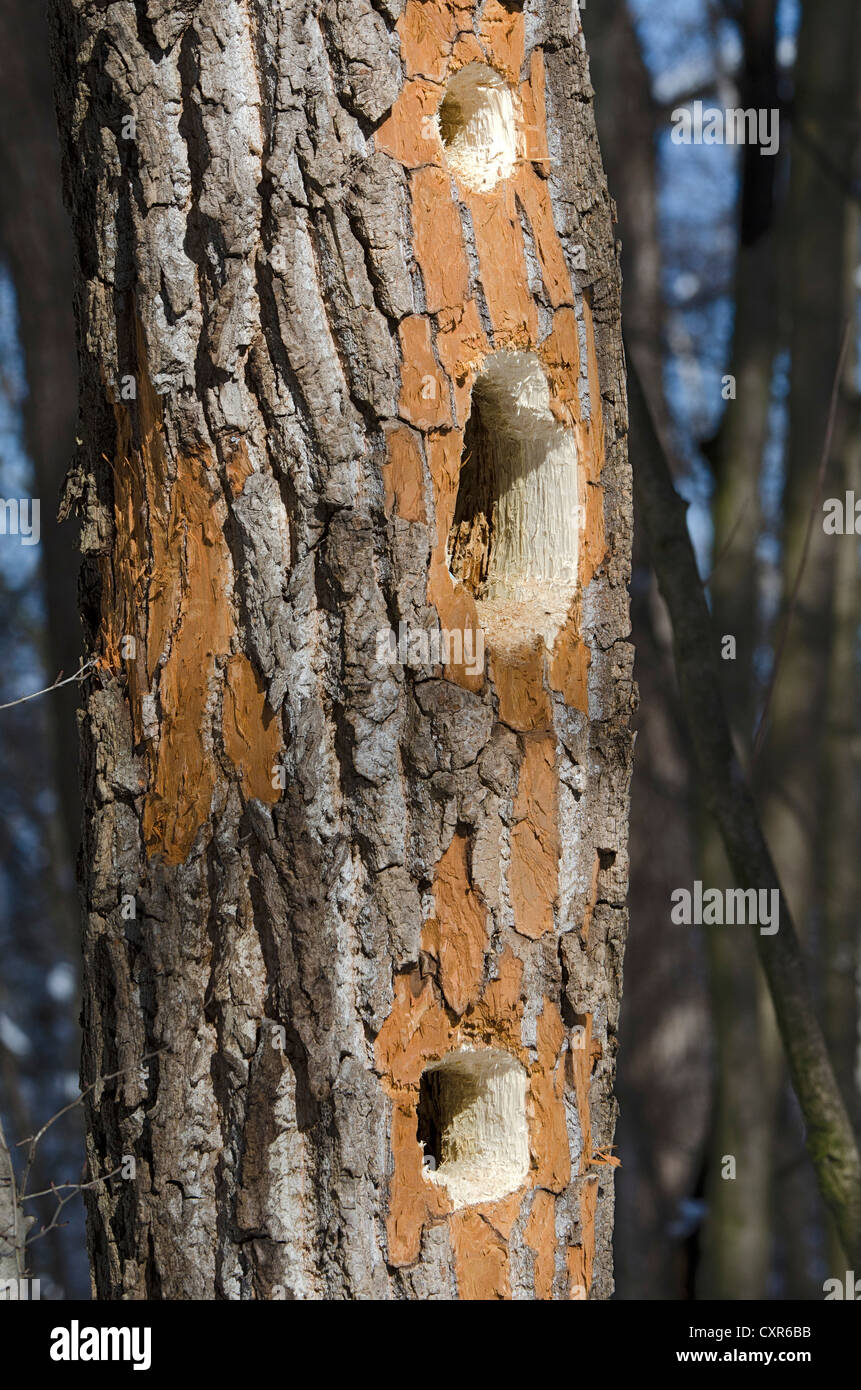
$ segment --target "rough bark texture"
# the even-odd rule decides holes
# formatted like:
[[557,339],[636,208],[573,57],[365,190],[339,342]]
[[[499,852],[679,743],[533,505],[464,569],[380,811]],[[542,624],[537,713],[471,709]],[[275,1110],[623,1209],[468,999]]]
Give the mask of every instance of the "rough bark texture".
[[[85,1081],[126,1069],[91,1105],[90,1158],[94,1175],[134,1154],[137,1176],[90,1198],[90,1235],[97,1295],[130,1298],[606,1298],[611,1292],[613,1077],[625,911],[632,651],[626,640],[631,507],[616,256],[579,20],[568,2],[506,3],[208,0],[191,3],[53,0],[54,47],[67,188],[77,241],[83,444],[68,495],[84,515],[84,608],[91,653],[103,659],[84,716]],[[486,669],[381,660],[378,632],[475,629],[477,602],[446,566],[472,384],[488,353],[534,350],[548,382],[551,414],[576,437],[581,521],[578,593],[550,651],[533,632],[488,641]],[[423,1174],[417,1122],[422,1070],[457,1048],[506,1051],[525,1068],[530,1171],[512,1195],[454,1211],[444,1189]],[[433,118],[453,71],[473,60],[491,65],[513,89],[520,154],[513,174],[483,194],[453,181]]]

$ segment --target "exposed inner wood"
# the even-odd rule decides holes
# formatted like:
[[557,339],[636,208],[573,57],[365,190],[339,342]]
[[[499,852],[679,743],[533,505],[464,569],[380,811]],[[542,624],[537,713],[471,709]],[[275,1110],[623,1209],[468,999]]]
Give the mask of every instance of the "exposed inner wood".
[[518,132],[513,91],[500,75],[487,65],[475,62],[456,72],[449,83],[439,113],[440,136],[445,147],[448,166],[467,187],[477,191],[488,191],[513,171],[518,155]]
[[[98,1171],[133,1153],[137,1177],[88,1190],[97,1295],[105,1298],[416,1299],[611,1296],[612,1170],[593,1183],[592,1152],[613,1142],[613,1076],[625,907],[625,836],[632,656],[627,640],[630,502],[613,212],[598,165],[586,61],[569,7],[533,0],[528,15],[498,0],[407,0],[403,6],[327,7],[325,26],[306,0],[197,0],[136,28],[122,6],[54,6],[67,186],[78,224],[82,391],[86,648],[109,663],[86,690],[85,775],[90,789],[84,845],[86,1085],[117,1071],[116,1104],[88,1099],[91,1152]],[[508,1054],[525,1073],[530,1168],[516,1192],[463,1207],[424,1173],[416,1126],[423,1072],[454,1054],[484,1049]],[[509,91],[520,148],[509,175],[482,191],[456,172],[458,130],[434,120],[454,79],[479,62]],[[487,661],[477,673],[454,661],[435,675],[379,665],[376,635],[394,625],[424,631],[435,618],[450,634],[488,629]],[[554,603],[578,571],[579,587],[551,650],[552,613],[528,614],[510,647],[496,631],[533,582]],[[522,402],[525,441],[511,425],[512,393],[488,377],[502,352],[528,357],[537,395]],[[471,405],[490,487],[474,506],[464,430]],[[112,408],[104,382],[135,371],[138,401]],[[569,1051],[570,1017],[595,1017],[591,1048]],[[588,270],[568,273],[566,236],[588,247]],[[586,519],[576,535],[556,525],[581,503]],[[618,858],[593,885],[593,862],[609,848]],[[447,552],[455,519],[477,523]],[[463,147],[482,146],[480,108]],[[121,135],[119,111],[135,117],[136,139]],[[137,637],[137,661],[120,656],[123,636]]]
[[575,433],[558,423],[550,410],[548,381],[535,353],[503,351],[492,355],[473,389],[471,413],[466,426],[459,487],[448,547],[450,572],[478,599],[481,624],[506,645],[540,633],[550,651],[569,609],[578,584],[578,552],[581,512],[578,502],[578,461]]
[[489,1047],[479,1051],[463,1051],[448,1056],[426,1069],[422,1077],[418,1119],[419,1140],[426,1154],[433,1157],[436,1166],[426,1169],[426,1178],[446,1189],[455,1209],[481,1202],[495,1201],[517,1190],[527,1178],[530,1162],[528,1128],[526,1118],[526,1072],[512,1056]]

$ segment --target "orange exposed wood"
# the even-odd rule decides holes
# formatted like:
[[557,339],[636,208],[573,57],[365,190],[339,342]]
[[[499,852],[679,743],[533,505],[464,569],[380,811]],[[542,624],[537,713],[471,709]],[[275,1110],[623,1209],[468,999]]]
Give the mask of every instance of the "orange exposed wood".
[[525,1242],[535,1254],[533,1277],[535,1299],[540,1300],[550,1300],[552,1296],[555,1267],[556,1242],[555,1221],[555,1195],[539,1188],[535,1193],[529,1217],[524,1232]]
[[482,13],[481,26],[481,37],[500,70],[514,83],[518,80],[524,56],[524,16],[522,10],[506,8],[499,0],[486,0]]
[[395,1103],[392,1119],[392,1152],[395,1161],[390,1191],[387,1231],[389,1260],[395,1266],[406,1266],[418,1259],[423,1229],[432,1219],[444,1217],[452,1206],[443,1189],[428,1182],[422,1173],[422,1151],[416,1140],[416,1110],[411,1101]]
[[425,167],[416,171],[410,179],[415,232],[414,247],[416,258],[422,272],[428,311],[433,314],[446,309],[459,308],[466,301],[468,293],[468,267],[457,206],[452,197],[452,183],[448,172],[440,168]]
[[456,404],[456,424],[460,429],[464,426],[469,415],[472,384],[481,362],[490,349],[482,327],[477,306],[472,298],[463,305],[442,310],[438,316],[437,353],[443,368],[453,384]]
[[[567,1156],[560,1070],[564,1033],[555,1005],[545,999],[539,1026],[538,1059],[533,1063],[519,1036],[523,1013],[522,962],[506,949],[496,962],[497,975],[456,1022],[452,1022],[432,978],[415,972],[395,977],[395,1005],[377,1037],[374,1056],[386,1090],[393,1100],[392,1143],[394,1170],[390,1193],[388,1229],[389,1257],[394,1264],[411,1264],[418,1256],[423,1228],[428,1222],[449,1219],[456,1252],[460,1297],[509,1297],[507,1252],[504,1247],[527,1191],[535,1183],[558,1191],[564,1186]],[[491,1046],[507,1050],[523,1064],[528,1074],[527,1105],[533,1166],[523,1190],[450,1216],[450,1203],[441,1190],[422,1176],[417,1127],[420,1076],[428,1064],[463,1046]],[[484,1241],[476,1244],[477,1219],[485,1231]],[[493,1252],[485,1259],[484,1250],[504,1252],[504,1259]],[[451,911],[458,912],[458,900],[452,899]],[[458,847],[453,858],[458,862],[462,848]],[[483,1294],[464,1292],[481,1288]],[[440,932],[447,930],[440,918]]]
[[[432,479],[436,522],[436,544],[432,553],[428,581],[428,600],[436,608],[442,629],[475,632],[479,627],[475,601],[471,593],[462,585],[456,584],[446,563],[446,540],[453,521],[462,450],[462,431],[451,431],[445,434],[430,436],[427,441],[428,460]],[[445,667],[447,678],[468,689],[480,690],[484,683],[484,674],[470,675],[462,664]]]
[[[423,280],[427,310],[399,324],[402,362],[401,418],[423,433],[433,508],[427,595],[445,629],[477,627],[474,596],[448,572],[446,546],[454,515],[472,385],[486,355],[503,347],[537,351],[547,372],[553,413],[577,437],[579,496],[583,506],[578,593],[550,652],[541,638],[488,643],[489,674],[498,704],[497,720],[522,736],[523,757],[513,811],[507,891],[525,950],[553,929],[559,865],[558,778],[551,692],[558,692],[568,705],[588,713],[589,649],[581,633],[582,595],[606,553],[601,476],[604,460],[603,424],[592,318],[587,298],[577,295],[554,222],[550,195],[543,53],[534,50],[523,81],[524,25],[522,12],[490,0],[481,9],[480,33],[473,32],[474,6],[454,0],[409,0],[397,27],[408,81],[375,142],[410,171],[413,252]],[[435,915],[424,927],[422,945],[438,974],[394,978],[395,1003],[377,1038],[376,1061],[393,1104],[389,1258],[402,1265],[418,1259],[425,1224],[448,1220],[455,1257],[459,1298],[509,1298],[508,1231],[499,1203],[448,1215],[442,1191],[422,1178],[416,1122],[420,1076],[427,1063],[462,1045],[503,1047],[527,1066],[530,1139],[533,1162],[528,1183],[505,1212],[520,1212],[525,1191],[535,1186],[524,1238],[535,1254],[535,1297],[552,1298],[556,1263],[555,1196],[570,1182],[570,1155],[563,1100],[565,1081],[574,1092],[584,1137],[582,1168],[592,1156],[588,1093],[593,1062],[590,1019],[587,1049],[566,1054],[565,1031],[556,1006],[546,999],[540,1016],[538,1061],[522,1047],[522,962],[506,948],[495,964],[489,952],[489,918],[470,881],[468,837],[458,831],[437,865],[434,885]],[[468,190],[450,176],[434,117],[453,71],[469,61],[487,61],[513,85],[522,156],[512,177],[485,194]],[[414,435],[404,429],[390,429],[384,479],[388,511],[410,520],[424,520],[422,457]],[[597,1184],[582,1179],[581,1244],[564,1252],[569,1278],[586,1290],[591,1281]],[[526,221],[554,318],[549,335],[540,339],[538,309],[530,287],[521,215]],[[463,202],[473,231],[481,293],[490,321],[490,342],[480,319],[456,197]],[[446,667],[445,678],[478,692],[485,679]],[[585,345],[589,410],[581,405],[581,341]],[[486,968],[499,976],[484,985]],[[583,925],[587,932],[595,891]]]
[[409,0],[396,27],[401,41],[401,51],[408,76],[423,75],[440,81],[444,78],[455,37],[459,31],[472,28],[472,6],[467,3],[450,3],[446,0]]
[[542,50],[536,48],[530,58],[529,76],[520,86],[525,161],[538,163],[539,169],[549,170],[549,153],[547,140],[545,98],[545,72]]
[[556,738],[551,735],[527,737],[513,812],[515,823],[511,836],[511,858],[509,885],[516,929],[525,936],[535,939],[553,929],[553,911],[558,891],[559,834],[558,829],[558,780],[556,768]]
[[448,1047],[451,1029],[446,1012],[427,978],[416,978],[417,972],[395,976],[393,1008],[376,1039],[375,1054],[378,1068],[386,1078],[393,1093],[417,1089],[422,1070],[429,1062],[442,1056]]
[[598,1191],[598,1179],[593,1179],[583,1184],[580,1197],[582,1244],[568,1248],[566,1252],[566,1262],[569,1279],[569,1296],[574,1299],[585,1299],[591,1287],[595,1252],[595,1239],[594,1222]]
[[423,79],[406,83],[390,115],[375,134],[376,149],[389,153],[407,168],[413,168],[432,163],[441,164],[442,146],[433,118],[443,95],[443,88]]
[[208,821],[216,775],[213,750],[204,736],[205,713],[216,671],[216,659],[228,652],[233,627],[224,576],[230,572],[230,559],[211,477],[202,458],[180,459],[179,472],[171,490],[169,516],[161,515],[156,505],[150,508],[150,530],[153,542],[153,575],[150,586],[148,662],[152,679],[157,661],[162,661],[158,685],[162,715],[157,748],[150,746],[150,788],[144,804],[144,836],[149,853],[160,853],[168,863],[180,863],[187,857],[200,827]]
[[454,1213],[450,1220],[451,1236],[459,1298],[467,1300],[490,1301],[510,1298],[510,1267],[507,1238],[494,1228],[478,1207]]
[[468,860],[468,842],[466,836],[457,833],[439,863],[433,889],[437,915],[425,923],[422,935],[422,948],[439,960],[439,984],[446,1001],[456,1014],[462,1014],[467,1005],[478,998],[483,977],[485,952],[488,945],[487,912],[471,884]]
[[281,747],[281,733],[279,723],[266,700],[263,684],[245,654],[238,653],[231,658],[227,666],[222,717],[222,729],[225,751],[241,775],[243,793],[247,797],[273,804],[280,798],[280,790],[273,786],[273,766]]
[[589,650],[579,633],[580,605],[576,600],[567,622],[557,635],[549,668],[548,677],[551,688],[562,695],[567,705],[588,714],[588,673],[590,658]]
[[549,728],[551,720],[551,706],[549,692],[545,683],[545,654],[543,640],[538,636],[530,642],[521,644],[517,649],[498,656],[491,650],[490,668],[499,701],[498,717],[501,722],[518,731],[525,732]]
[[547,182],[529,166],[520,169],[517,185],[518,197],[530,223],[537,258],[542,272],[542,277],[551,304],[555,307],[573,304],[573,292],[570,275],[553,221],[553,214]]
[[[547,181],[550,165],[546,131],[544,55],[537,49],[531,56],[529,77],[520,87],[524,145],[526,157],[521,163],[515,179],[517,195],[530,223],[536,253],[549,299],[554,307],[574,304],[574,297],[571,279],[560,240],[555,228]],[[569,368],[578,359],[572,356],[569,360]]]
[[600,480],[604,465],[604,434],[602,402],[592,314],[588,299],[584,297],[583,310],[586,329],[586,349],[591,411],[588,427],[580,424],[582,439],[580,455],[584,476],[581,492],[586,510],[580,570],[581,584],[585,589],[607,552],[607,544],[604,527],[603,497]]
[[534,1151],[536,1168],[535,1185],[554,1192],[563,1192],[571,1179],[571,1166],[563,1097],[565,1085],[562,1049],[566,1033],[556,1005],[545,999],[543,1011],[538,1020],[538,1064],[533,1073],[531,1085],[531,1134],[541,1139]]
[[[227,661],[236,632],[231,597],[233,566],[224,531],[226,507],[212,459],[203,451],[178,457],[168,464],[162,433],[162,405],[146,371],[146,347],[140,323],[137,332],[138,363],[136,413],[118,405],[116,457],[113,464],[115,529],[114,554],[103,561],[103,630],[107,657],[127,670],[130,705],[136,742],[145,746],[148,773],[142,812],[143,832],[147,852],[175,865],[186,860],[199,830],[209,819],[218,770],[216,753],[209,730],[223,668],[226,672],[223,706],[223,742],[249,796],[272,802],[280,795],[272,789],[272,765],[282,741],[278,721],[266,712],[262,688],[247,658],[237,655]],[[225,466],[232,490],[239,491],[252,470],[244,441],[238,440]],[[154,727],[144,719],[144,696],[156,698],[160,717]],[[123,636],[133,636],[139,646],[135,658],[123,661],[119,654]]]
[[389,515],[395,514],[404,520],[419,523],[426,523],[426,515],[422,459],[416,435],[407,427],[399,426],[390,429],[387,433],[388,462],[383,465],[383,479],[386,497],[386,510]]
[[430,320],[424,316],[410,316],[402,321],[398,329],[402,353],[402,377],[399,407],[401,416],[415,426],[427,430],[452,425],[452,416],[448,380],[438,365],[433,353]]
[[470,211],[481,272],[482,285],[496,339],[495,346],[527,348],[536,344],[538,335],[538,310],[529,287],[523,236],[516,208],[514,187],[505,180],[487,194],[462,189],[463,199]]

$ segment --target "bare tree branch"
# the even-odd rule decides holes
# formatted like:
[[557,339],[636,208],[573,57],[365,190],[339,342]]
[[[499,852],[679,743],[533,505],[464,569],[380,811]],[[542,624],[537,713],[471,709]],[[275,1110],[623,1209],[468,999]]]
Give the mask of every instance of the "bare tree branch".
[[[740,887],[780,891],[780,883],[760,825],[753,797],[735,753],[721,693],[718,649],[686,522],[686,505],[676,493],[634,363],[628,355],[628,377],[636,493],[657,579],[671,616],[678,682],[705,804],[716,819],[730,864]],[[807,1147],[825,1203],[832,1215],[851,1268],[861,1266],[861,1158],[814,1009],[809,986],[809,973],[787,903],[781,892],[779,932],[768,937],[756,931],[755,942],[767,980],[794,1088],[805,1120]]]
[[833,438],[842,377],[852,336],[851,324],[847,322],[836,369],[824,442],[801,555],[777,645],[762,712],[753,742],[752,765],[756,764],[764,742],[770,708],[778,678],[789,632],[796,608],[801,585],[809,554],[814,525],[819,514]]
[[27,1158],[20,1190],[25,1194],[35,1156],[36,1147],[49,1128],[63,1116],[80,1105],[91,1091],[125,1074],[167,1050],[165,1047],[146,1054],[132,1066],[120,1069],[114,1073],[99,1077],[80,1092],[77,1097],[52,1115],[35,1134],[19,1141],[15,1147],[29,1146]]
[[[107,1174],[79,1183],[51,1184],[50,1188],[35,1192],[27,1190],[39,1142],[56,1121],[80,1105],[91,1091],[127,1073],[169,1049],[161,1048],[147,1054],[131,1066],[98,1078],[46,1121],[36,1133],[18,1142],[15,1147],[28,1146],[24,1170],[19,1184],[16,1178],[10,1150],[0,1121],[0,1280],[23,1278],[26,1272],[25,1250],[28,1246],[59,1226],[61,1214],[70,1201],[85,1191],[107,1182],[122,1171],[122,1163]],[[28,1232],[37,1218],[23,1214],[23,1203],[54,1195],[56,1206],[49,1221],[31,1236]]]

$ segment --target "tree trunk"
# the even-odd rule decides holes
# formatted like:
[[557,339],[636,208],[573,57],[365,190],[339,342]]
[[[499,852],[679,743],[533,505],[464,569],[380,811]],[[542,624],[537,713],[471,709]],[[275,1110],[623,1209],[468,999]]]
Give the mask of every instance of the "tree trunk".
[[[790,908],[816,968],[813,987],[824,1019],[822,965],[831,957],[825,921],[835,884],[825,887],[831,861],[826,833],[832,829],[833,808],[829,807],[829,691],[840,611],[835,596],[840,539],[824,533],[821,502],[839,493],[839,467],[830,459],[823,497],[817,497],[818,472],[843,334],[855,311],[855,218],[847,190],[855,174],[859,144],[856,118],[861,30],[858,7],[846,0],[825,9],[811,0],[802,6],[792,114],[791,181],[784,214],[785,272],[781,279],[782,311],[790,326],[789,341],[791,362],[786,465],[782,512],[782,568],[784,611],[776,629],[778,641],[801,561],[812,511],[814,518],[809,549],[774,689],[756,783],[766,832]],[[802,1138],[796,1127],[776,1162],[788,1172],[777,1193],[778,1210],[794,1215],[788,1242],[787,1296],[802,1299],[819,1296],[820,1282],[809,1272],[821,1248],[822,1209],[796,1161]],[[849,401],[843,396],[835,430],[839,442]]]
[[[757,704],[756,653],[761,636],[760,608],[761,568],[757,553],[763,521],[760,493],[768,439],[774,365],[778,346],[776,279],[776,162],[753,145],[743,149],[734,296],[734,330],[730,370],[735,387],[709,455],[715,473],[713,571],[709,585],[718,636],[733,635],[737,646],[734,659],[722,663],[724,697],[737,747],[747,765]],[[773,1013],[750,939],[706,932],[716,1037],[717,1099],[707,1182],[708,1211],[699,1288],[704,1298],[754,1300],[766,1298],[772,1245],[771,1189],[774,1133],[784,1067]],[[777,106],[776,0],[746,0],[742,13],[744,56],[738,103],[743,109],[770,110]],[[735,883],[716,823],[707,813],[700,817],[700,876],[704,882],[723,889]],[[725,1157],[731,1154],[744,1181],[726,1179]]]
[[[712,1101],[710,1022],[704,984],[704,934],[667,931],[667,904],[673,887],[694,881],[695,780],[690,773],[683,714],[679,706],[673,659],[671,627],[651,573],[647,544],[635,512],[631,617],[642,711],[636,732],[637,773],[632,785],[630,882],[631,934],[626,954],[621,1051],[617,1081],[620,1116],[618,1143],[625,1170],[617,1195],[616,1216],[626,1232],[616,1248],[617,1297],[629,1300],[673,1300],[689,1297],[690,1264],[680,1231],[682,1204],[696,1191]],[[658,229],[657,130],[662,117],[652,98],[651,81],[628,4],[595,3],[582,10],[595,94],[596,120],[604,165],[617,207],[622,250],[622,312],[627,350],[636,364],[661,441],[670,458],[676,443],[664,392],[664,319],[662,260]],[[632,471],[637,474],[639,437],[631,435],[629,451]]]
[[94,1089],[88,1122],[92,1176],[134,1157],[135,1176],[90,1196],[89,1225],[96,1295],[108,1298],[607,1298],[611,1292],[613,1078],[625,912],[632,650],[626,642],[631,507],[616,256],[579,23],[569,5],[489,3],[266,0],[124,3],[53,0],[54,48],[67,189],[77,241],[83,443],[70,486],[84,517],[83,609],[96,671],[84,714],[85,1084],[121,1070],[118,1082]]
[[[23,405],[27,451],[34,467],[34,494],[41,502],[40,578],[45,600],[44,661],[48,680],[75,672],[81,637],[74,581],[77,565],[74,528],[56,526],[57,505],[73,447],[76,413],[74,327],[68,289],[72,270],[72,243],[62,204],[57,136],[50,87],[51,76],[44,7],[29,0],[7,0],[0,10],[0,49],[4,54],[4,79],[0,87],[0,121],[5,129],[15,129],[15,138],[0,142],[0,173],[4,194],[0,207],[0,245],[15,282],[21,347],[24,353],[27,391]],[[52,829],[54,871],[59,882],[69,879],[78,842],[81,808],[75,757],[69,755],[76,741],[76,689],[70,686],[55,692],[44,715],[52,780],[59,799],[57,823]],[[71,953],[75,936],[75,908],[58,892],[62,949]]]

